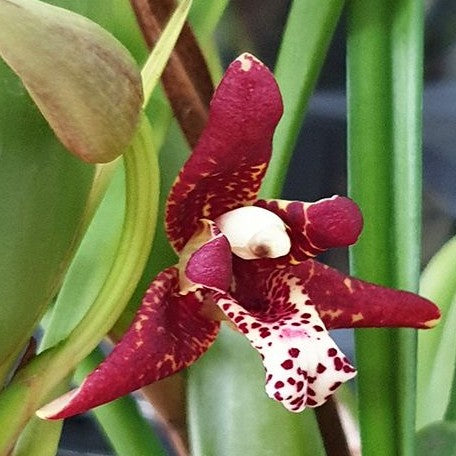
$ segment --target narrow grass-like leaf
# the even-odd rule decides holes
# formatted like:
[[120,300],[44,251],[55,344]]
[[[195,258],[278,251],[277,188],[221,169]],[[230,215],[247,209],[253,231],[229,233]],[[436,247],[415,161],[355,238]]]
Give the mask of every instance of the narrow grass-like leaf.
[[[424,38],[424,0],[401,0],[390,4],[392,17],[391,40],[393,140],[392,185],[394,189],[393,219],[390,226],[394,230],[392,244],[392,267],[394,274],[392,285],[397,288],[417,292],[419,287],[421,248],[422,157],[423,46]],[[399,434],[398,448],[399,454],[413,456],[416,450],[415,433],[416,399],[417,331],[410,329],[396,330],[389,345],[397,350],[395,391],[396,427]]]
[[307,107],[311,95],[324,62],[326,53],[344,4],[344,0],[328,0],[324,2],[317,0],[294,0],[291,5],[285,30],[275,70],[275,75],[280,87],[284,102],[284,115],[275,132],[273,148],[274,152],[261,191],[262,197],[273,198],[280,197],[281,190],[285,179],[288,167]]
[[456,237],[444,245],[432,259],[422,274],[420,286],[420,292],[426,297],[436,302],[442,313],[441,323],[431,331],[419,333],[418,356],[417,408],[417,428],[420,429],[428,424],[443,418],[448,401],[456,355]]
[[146,104],[152,93],[166,65],[184,24],[193,0],[183,0],[176,9],[159,39],[156,46],[155,45],[141,72],[143,81]]
[[[202,53],[188,24],[184,24],[179,39],[162,75],[162,80],[164,88],[175,115],[191,147],[195,145],[207,119],[207,110],[213,90],[212,82]],[[175,0],[154,0],[150,1],[136,0],[130,0],[147,44],[151,48],[155,45],[176,4]]]
[[[353,274],[377,283],[415,290],[419,271],[420,170],[421,123],[420,116],[422,88],[421,80],[422,64],[422,3],[413,1],[387,2],[376,0],[353,0],[348,6],[348,47],[349,183],[351,196],[360,206],[364,214],[365,228],[359,242],[352,250],[351,261]],[[414,454],[415,352],[415,336],[412,331],[396,330],[359,330],[356,336],[361,429],[363,450],[367,454]]]

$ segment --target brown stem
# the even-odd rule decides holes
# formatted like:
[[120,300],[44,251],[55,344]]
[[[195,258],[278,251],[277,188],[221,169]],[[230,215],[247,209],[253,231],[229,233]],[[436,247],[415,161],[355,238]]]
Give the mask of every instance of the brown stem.
[[[185,135],[190,146],[194,147],[207,121],[208,109],[214,88],[206,62],[190,27],[187,22],[183,28],[174,50],[162,75],[162,83],[175,115]],[[150,49],[154,46],[167,22],[175,7],[175,0],[130,0],[146,43]]]
[[317,420],[327,456],[351,456],[351,454],[346,438],[335,400],[331,397],[326,403],[321,406],[316,408],[315,412]]
[[168,435],[172,442],[178,456],[189,456],[189,446],[187,429],[186,408],[185,377],[184,373],[180,372],[142,388],[141,392],[145,397],[153,406]]

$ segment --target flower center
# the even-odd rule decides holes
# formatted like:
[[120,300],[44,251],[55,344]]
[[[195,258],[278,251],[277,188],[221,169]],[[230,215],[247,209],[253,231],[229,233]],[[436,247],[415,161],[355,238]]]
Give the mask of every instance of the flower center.
[[244,259],[275,258],[288,254],[291,247],[290,239],[286,231],[286,226],[282,219],[274,213],[265,209],[254,206],[246,206],[227,212],[219,217],[215,221],[216,225],[229,241],[232,252],[236,255]]

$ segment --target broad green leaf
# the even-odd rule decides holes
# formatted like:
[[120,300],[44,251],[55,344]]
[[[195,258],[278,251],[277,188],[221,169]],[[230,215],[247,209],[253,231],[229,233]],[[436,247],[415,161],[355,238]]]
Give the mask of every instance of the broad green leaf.
[[90,210],[86,207],[95,175],[95,167],[81,162],[69,154],[56,138],[29,97],[20,81],[4,63],[0,61],[0,211],[0,273],[2,280],[0,291],[0,385],[18,353],[27,341],[61,282]]
[[25,424],[50,393],[97,344],[119,317],[131,296],[140,277],[149,253],[155,227],[158,199],[158,168],[156,152],[151,137],[150,125],[144,117],[141,125],[128,151],[124,156],[126,181],[126,209],[122,233],[115,259],[109,273],[92,306],[69,336],[59,344],[45,351],[32,360],[19,372],[11,383],[0,395],[0,454],[9,450]]
[[439,421],[426,426],[417,433],[417,456],[454,456],[456,453],[456,422],[451,422]]
[[435,421],[442,419],[446,408],[449,396],[456,356],[456,237],[445,244],[431,260],[422,275],[420,287],[421,294],[435,302],[440,308],[442,315],[442,320],[433,330],[420,332],[418,342],[417,415],[417,427],[420,428]]
[[137,127],[142,101],[142,88],[138,67],[126,49],[106,31],[93,22],[72,12],[35,0],[0,0],[0,54],[20,77],[30,94],[56,134],[69,151],[85,161],[96,163],[111,161],[124,152]]
[[[125,191],[123,172],[123,164],[119,162],[116,174],[96,215],[85,236],[76,258],[72,263],[68,274],[46,325],[47,329],[41,343],[40,351],[65,338],[84,315],[106,277],[114,256],[123,222]],[[53,5],[67,7],[90,18],[105,28],[124,44],[136,59],[140,63],[146,59],[147,53],[128,0],[112,0],[108,3],[103,0],[52,0]],[[149,450],[148,444],[155,442],[155,438],[150,429],[145,433],[145,427],[137,426],[134,417],[138,412],[131,406],[131,398],[114,404],[114,411],[109,408],[96,416],[110,440],[116,440],[113,444],[118,450],[121,446],[120,440],[126,437],[124,445],[136,445],[140,442]],[[46,422],[35,417],[28,423],[15,448],[15,456],[25,455],[29,456],[54,454],[53,450],[58,444],[62,422]],[[157,98],[151,105],[156,119],[165,108]],[[114,424],[119,420],[127,420],[131,425],[123,428],[131,433],[127,436]],[[64,381],[49,397],[55,397],[68,389],[68,382]],[[133,435],[132,426],[136,427]],[[98,254],[101,248],[103,255]]]

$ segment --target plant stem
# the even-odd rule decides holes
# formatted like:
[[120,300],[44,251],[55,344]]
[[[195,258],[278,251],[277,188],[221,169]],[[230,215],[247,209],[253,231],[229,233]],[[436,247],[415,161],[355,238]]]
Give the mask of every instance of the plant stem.
[[315,413],[327,456],[350,456],[350,452],[343,427],[341,422],[336,403],[332,396],[326,403],[319,407],[315,408]]
[[10,449],[23,426],[45,399],[46,395],[86,356],[90,353],[115,322],[127,303],[140,277],[150,249],[155,228],[158,199],[158,170],[157,157],[151,139],[151,131],[147,120],[144,118],[130,148],[124,155],[126,178],[126,211],[124,225],[115,261],[108,276],[93,305],[78,325],[64,341],[39,355],[17,374],[14,380],[0,395],[0,454],[6,453]]
[[[392,69],[393,133],[393,183],[394,191],[393,222],[391,227],[395,228],[392,248],[394,277],[392,286],[417,292],[419,287],[421,249],[422,147],[422,110],[423,78],[424,0],[402,0],[390,3],[393,18],[391,35]],[[397,424],[401,437],[398,442],[400,455],[415,455],[416,380],[417,372],[417,330],[402,329],[394,332],[397,351],[396,408],[398,413]]]
[[[213,90],[211,78],[203,55],[190,28],[187,23],[183,27],[182,32],[161,76],[163,85],[176,117],[191,147],[194,147],[207,121],[207,110]],[[142,32],[148,47],[152,49],[159,38],[168,19],[175,7],[175,0],[130,0]]]
[[[353,0],[348,7],[348,118],[349,180],[350,194],[361,207],[366,223],[360,242],[352,249],[351,264],[353,273],[365,279],[381,284],[416,290],[419,271],[420,238],[421,160],[422,32],[423,4],[412,0],[391,1],[377,0]],[[415,332],[410,330],[359,330],[356,335],[361,433],[364,453],[371,455],[395,454],[414,455],[414,443],[416,340]]]

